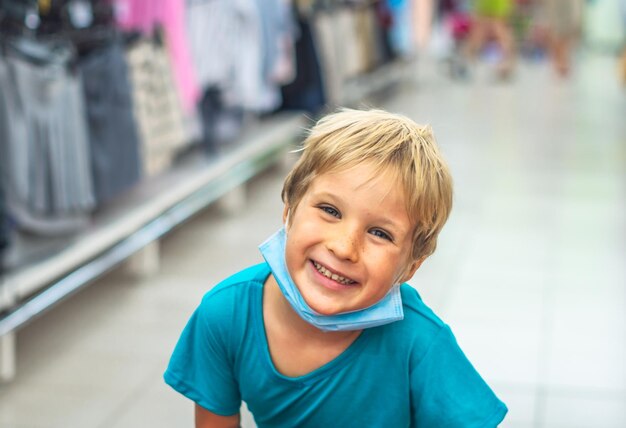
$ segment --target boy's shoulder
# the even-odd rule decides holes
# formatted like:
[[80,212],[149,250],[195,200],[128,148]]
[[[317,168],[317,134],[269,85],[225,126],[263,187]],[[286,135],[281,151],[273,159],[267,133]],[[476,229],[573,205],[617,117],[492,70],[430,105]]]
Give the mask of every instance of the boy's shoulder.
[[202,325],[214,332],[218,332],[225,337],[233,338],[233,331],[239,331],[239,327],[244,326],[253,316],[255,303],[261,299],[263,282],[269,273],[269,268],[264,262],[244,269],[224,279],[205,293],[195,313]]
[[406,345],[411,351],[420,354],[424,353],[447,326],[424,302],[418,292],[411,286],[403,283],[400,287],[404,316],[404,318],[400,321],[389,324],[385,334],[389,340]]
[[270,269],[266,261],[258,264],[250,266],[232,275],[221,281],[215,286],[213,290],[228,288],[234,285],[237,285],[243,283],[263,283],[266,279],[270,272]]
[[458,345],[450,328],[422,299],[417,290],[407,284],[402,284],[400,288],[403,306],[404,318],[400,321],[389,324],[389,329],[385,334],[387,340],[392,341],[394,345],[408,354],[413,364],[418,364],[433,348],[435,344],[437,351],[440,355],[453,355],[459,351]]
[[202,305],[205,306],[209,304],[220,304],[218,302],[227,299],[237,299],[242,293],[245,294],[249,292],[249,286],[262,286],[270,272],[269,266],[264,262],[246,268],[224,279],[206,292],[202,300]]
[[407,284],[401,284],[400,289],[403,311],[403,319],[377,327],[372,328],[367,337],[373,349],[393,349],[388,358],[396,359],[400,367],[404,364],[409,364],[410,371],[415,370],[429,353],[435,344],[438,353],[448,354],[456,352],[456,345],[451,338],[450,329],[424,302],[418,292],[411,286]]

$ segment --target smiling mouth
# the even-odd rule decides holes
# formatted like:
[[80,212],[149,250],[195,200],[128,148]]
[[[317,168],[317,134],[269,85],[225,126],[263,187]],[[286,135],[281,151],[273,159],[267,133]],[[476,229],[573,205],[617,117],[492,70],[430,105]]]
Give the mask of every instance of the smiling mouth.
[[312,260],[313,265],[318,272],[324,276],[337,282],[343,285],[352,285],[358,283],[350,278],[347,278],[332,272],[317,262]]

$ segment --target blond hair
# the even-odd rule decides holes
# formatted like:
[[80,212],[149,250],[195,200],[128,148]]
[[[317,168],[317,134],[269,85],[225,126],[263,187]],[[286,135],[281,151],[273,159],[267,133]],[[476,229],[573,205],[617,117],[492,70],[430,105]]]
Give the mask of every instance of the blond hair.
[[363,110],[342,109],[319,120],[303,142],[302,155],[285,179],[282,194],[283,202],[294,211],[314,179],[321,174],[350,168],[364,161],[372,162],[378,172],[393,171],[403,187],[409,217],[414,225],[412,259],[417,260],[427,257],[435,251],[438,235],[446,221],[452,208],[452,180],[447,166],[438,149],[430,126],[421,126],[404,116],[380,110]]

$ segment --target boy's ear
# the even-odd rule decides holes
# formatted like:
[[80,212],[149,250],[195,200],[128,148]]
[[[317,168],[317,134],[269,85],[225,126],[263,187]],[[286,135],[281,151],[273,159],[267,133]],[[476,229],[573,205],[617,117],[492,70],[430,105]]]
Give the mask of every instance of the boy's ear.
[[284,226],[288,226],[287,223],[289,215],[289,207],[286,203],[284,206],[282,219],[283,221]]
[[400,284],[401,283],[403,283],[411,279],[415,273],[419,268],[426,258],[427,257],[423,257],[417,260],[416,260],[409,264],[406,269],[405,272],[401,278]]

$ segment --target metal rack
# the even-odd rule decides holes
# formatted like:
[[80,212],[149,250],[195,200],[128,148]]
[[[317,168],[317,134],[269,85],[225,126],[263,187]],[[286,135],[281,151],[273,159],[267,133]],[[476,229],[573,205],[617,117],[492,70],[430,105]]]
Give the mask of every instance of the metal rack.
[[195,157],[178,165],[166,174],[141,184],[124,198],[97,215],[92,226],[68,247],[42,261],[8,273],[0,287],[0,381],[9,381],[15,377],[15,333],[22,327],[75,292],[128,259],[144,252],[151,264],[158,263],[158,240],[170,231],[216,200],[244,183],[279,159],[301,133],[304,126],[304,117],[299,113],[275,115],[249,128],[231,151],[211,160],[201,157]]

